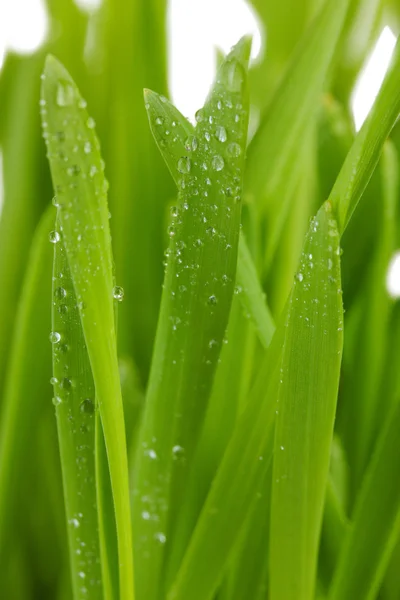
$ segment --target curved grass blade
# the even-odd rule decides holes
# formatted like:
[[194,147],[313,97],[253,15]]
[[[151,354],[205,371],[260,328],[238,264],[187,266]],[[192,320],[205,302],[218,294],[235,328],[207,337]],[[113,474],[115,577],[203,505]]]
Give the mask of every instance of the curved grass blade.
[[[54,252],[52,321],[53,369],[54,403],[56,412],[69,542],[71,572],[74,596],[75,599],[88,598],[99,599],[103,597],[96,497],[95,450],[95,393],[93,380],[79,315],[79,311],[63,243],[59,240],[55,245]],[[57,240],[60,236],[56,229],[51,235]]]
[[[389,334],[387,329],[392,302],[388,295],[386,285],[387,267],[396,247],[395,231],[396,209],[398,194],[398,157],[394,146],[389,139],[385,144],[378,168],[382,188],[380,218],[375,230],[376,246],[373,255],[370,259],[366,284],[360,299],[361,308],[360,327],[357,337],[351,385],[352,387],[351,402],[348,409],[351,417],[348,436],[352,451],[351,455],[353,472],[352,483],[354,496],[358,491],[376,439],[379,432],[380,416],[382,409],[380,387],[384,366]],[[354,436],[354,427],[358,435]]]
[[[247,131],[248,109],[246,70],[250,51],[250,40],[245,38],[233,48],[221,66],[215,83],[203,109],[197,113],[196,135],[187,140],[185,131],[178,122],[157,113],[160,99],[152,93],[146,93],[146,102],[152,125],[160,127],[160,144],[170,145],[168,164],[172,162],[171,154],[177,161],[172,168],[180,174],[180,207],[172,209],[173,221],[169,229],[170,243],[159,321],[136,467],[133,509],[136,537],[135,560],[139,577],[138,594],[150,600],[163,597],[162,571],[166,545],[173,544],[174,522],[180,505],[183,483],[194,452],[204,417],[232,301],[236,271],[237,248],[239,239],[241,189]],[[179,141],[186,146],[183,154],[175,155],[174,145]]]
[[48,339],[50,328],[50,316],[52,248],[48,237],[50,232],[54,227],[54,213],[49,209],[43,216],[37,228],[32,244],[27,267],[27,273],[17,311],[16,327],[10,350],[10,364],[6,383],[1,416],[0,445],[0,552],[3,553],[7,548],[13,522],[11,515],[15,495],[20,496],[20,479],[24,470],[24,462],[29,453],[31,434],[43,414],[43,400],[48,396],[49,382],[51,375],[51,351]]
[[392,551],[400,533],[400,480],[398,476],[400,465],[399,431],[400,427],[400,403],[397,404],[389,415],[385,426],[379,438],[374,456],[368,469],[357,502],[351,527],[346,537],[329,594],[329,600],[348,600],[356,598],[362,600],[373,600],[376,596]]
[[334,210],[337,214],[337,218],[340,234],[344,231],[370,179],[378,161],[385,141],[389,135],[396,121],[400,111],[400,41],[397,41],[391,64],[374,105],[369,115],[354,142],[337,179],[329,197]]
[[289,302],[277,405],[278,413],[275,432],[273,477],[271,509],[270,564],[270,600],[308,600],[313,598],[319,538],[328,473],[339,379],[343,338],[343,311],[341,297],[339,246],[339,233],[329,203],[325,203],[311,223],[305,242],[299,268]]
[[132,534],[130,525],[130,510],[127,456],[121,391],[119,378],[114,321],[114,296],[120,296],[119,289],[114,290],[112,267],[111,245],[106,197],[107,185],[104,176],[98,141],[94,131],[95,124],[85,109],[86,105],[68,72],[55,58],[48,56],[46,63],[42,88],[42,113],[44,134],[48,148],[52,177],[57,196],[58,216],[77,301],[96,391],[96,396],[101,417],[107,451],[117,525],[121,599],[133,600]]

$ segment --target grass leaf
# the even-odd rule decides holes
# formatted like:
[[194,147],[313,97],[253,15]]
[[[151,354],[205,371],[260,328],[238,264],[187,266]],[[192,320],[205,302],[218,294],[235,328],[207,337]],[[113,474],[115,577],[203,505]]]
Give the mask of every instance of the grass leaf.
[[69,265],[94,381],[106,444],[117,524],[121,596],[126,600],[133,600],[132,536],[131,538],[127,455],[122,401],[119,377],[114,322],[114,296],[121,298],[121,290],[114,287],[108,213],[106,198],[107,186],[104,176],[98,141],[94,131],[94,122],[85,109],[86,105],[68,72],[54,57],[48,56],[46,63],[42,88],[42,114],[44,133],[48,149],[52,176],[58,208],[58,218]]
[[235,281],[237,251],[239,236],[241,191],[248,117],[246,70],[250,51],[250,42],[246,38],[239,42],[221,65],[217,78],[204,107],[197,115],[196,133],[187,140],[185,128],[164,112],[157,114],[163,99],[152,93],[146,93],[146,102],[152,128],[161,148],[169,146],[165,162],[180,174],[178,207],[172,209],[173,220],[169,229],[170,245],[156,340],[137,459],[133,509],[136,540],[135,560],[139,578],[138,593],[151,600],[162,596],[162,570],[165,551],[173,542],[172,531],[180,503],[183,482],[190,464],[204,417],[230,309]]

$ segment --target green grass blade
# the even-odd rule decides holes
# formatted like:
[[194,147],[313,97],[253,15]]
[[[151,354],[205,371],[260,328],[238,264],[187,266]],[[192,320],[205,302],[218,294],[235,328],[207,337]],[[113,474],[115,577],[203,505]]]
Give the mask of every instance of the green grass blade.
[[57,195],[58,217],[69,264],[93,376],[106,444],[117,524],[121,599],[133,600],[132,534],[130,525],[130,510],[127,456],[122,401],[119,377],[114,322],[114,287],[110,237],[106,196],[107,186],[104,176],[98,141],[94,131],[94,121],[89,116],[85,108],[85,103],[68,72],[52,57],[47,58],[42,86],[42,114],[44,133],[47,145],[54,187]]
[[[353,493],[357,493],[382,421],[380,416],[382,408],[380,388],[388,339],[388,324],[392,302],[387,292],[387,269],[390,259],[396,248],[395,230],[396,208],[398,196],[398,156],[394,146],[389,139],[385,144],[378,168],[382,191],[380,201],[380,216],[375,233],[375,250],[369,262],[366,285],[362,288],[360,325],[356,349],[355,362],[352,377],[353,394],[349,409],[353,412],[348,435],[351,445],[351,465],[353,469]],[[357,427],[357,436],[354,436],[354,427]]]
[[330,205],[326,202],[312,221],[305,242],[299,268],[289,302],[277,405],[278,413],[275,436],[271,515],[270,560],[270,600],[308,600],[313,598],[319,538],[328,473],[339,378],[343,337],[343,312],[342,308],[339,249],[339,235]]
[[[176,168],[177,162],[184,154],[192,151],[193,144],[197,145],[196,129],[169,101],[149,90],[145,90],[145,95],[150,124],[154,137],[173,178],[179,188],[182,178]],[[239,242],[237,270],[236,278],[238,286],[244,292],[239,295],[245,310],[249,313],[256,327],[261,342],[266,348],[272,337],[274,328],[271,315],[265,300],[264,296],[252,258],[243,235],[240,235]],[[167,142],[164,128],[165,123],[176,123],[171,129],[173,138]]]
[[107,37],[105,42],[107,82],[106,87],[105,159],[111,184],[109,199],[112,216],[111,225],[113,236],[118,279],[122,282],[128,302],[123,303],[119,310],[121,326],[118,333],[118,345],[124,355],[132,355],[141,373],[142,384],[147,382],[157,322],[163,278],[163,254],[164,208],[174,193],[173,184],[155,146],[148,126],[146,113],[144,109],[142,91],[145,86],[167,95],[167,31],[166,22],[167,0],[104,0],[103,5],[103,16]]
[[179,143],[188,145],[173,167],[180,173],[179,207],[172,209],[173,221],[169,229],[170,245],[157,334],[138,454],[134,504],[134,526],[137,538],[135,557],[139,580],[138,593],[149,600],[163,597],[162,565],[166,549],[173,541],[171,534],[186,471],[190,464],[204,417],[229,313],[235,282],[237,250],[239,237],[241,189],[247,131],[248,109],[246,70],[250,51],[250,41],[244,38],[227,57],[221,66],[215,83],[203,109],[198,113],[195,139],[186,142],[186,132],[175,122],[158,113],[160,97],[153,93],[146,93],[146,102],[152,128],[161,127],[160,146]]
[[398,40],[394,53],[391,64],[374,105],[346,158],[345,162],[330,194],[330,200],[337,215],[338,224],[340,233],[344,231],[371,176],[379,159],[384,143],[397,120],[400,110],[400,44]]
[[13,522],[11,514],[15,496],[20,496],[21,492],[20,488],[25,460],[29,453],[31,432],[40,421],[44,411],[43,400],[48,397],[50,403],[49,382],[51,375],[51,349],[48,340],[50,329],[51,274],[52,250],[48,235],[54,227],[54,214],[48,210],[44,215],[35,233],[29,257],[27,274],[17,311],[16,327],[10,350],[10,364],[6,383],[1,416],[0,447],[0,550],[2,554],[6,550]]
[[[293,169],[293,159],[301,150],[304,135],[315,119],[319,99],[334,55],[336,44],[339,38],[348,6],[349,0],[340,0],[338,3],[326,2],[305,38],[262,120],[259,128],[249,146],[245,185],[246,196],[256,201],[262,211],[266,211],[277,223],[282,221],[280,214],[288,209],[281,200],[282,191],[288,186],[288,179],[282,177]],[[276,231],[271,226],[271,231],[276,237]]]
[[248,404],[233,433],[211,487],[180,569],[168,595],[168,600],[183,600],[189,597],[193,600],[210,600],[215,593],[234,550],[249,511],[249,507],[257,494],[263,492],[263,476],[270,466],[272,454],[275,411],[275,401],[279,379],[279,367],[284,330],[281,326],[275,333],[259,372],[258,378],[249,395]]
[[373,600],[376,596],[392,551],[400,533],[400,480],[398,476],[400,465],[399,431],[400,427],[400,406],[399,402],[388,416],[387,422],[379,438],[374,456],[368,469],[357,502],[351,526],[345,541],[329,595],[329,600],[348,600],[356,598],[362,600]]
[[275,328],[274,322],[265,299],[265,295],[263,291],[249,250],[243,236],[241,235],[239,245],[237,275],[237,282],[241,289],[240,297],[245,309],[251,317],[254,323],[259,338],[264,348],[268,347],[273,335]]
[[[50,336],[53,348],[53,372],[54,402],[56,412],[69,542],[71,572],[74,598],[102,598],[102,579],[98,527],[98,517],[96,501],[95,448],[95,390],[88,356],[66,254],[62,241],[58,240],[54,247],[52,330]],[[51,236],[60,236],[59,232],[55,230]]]

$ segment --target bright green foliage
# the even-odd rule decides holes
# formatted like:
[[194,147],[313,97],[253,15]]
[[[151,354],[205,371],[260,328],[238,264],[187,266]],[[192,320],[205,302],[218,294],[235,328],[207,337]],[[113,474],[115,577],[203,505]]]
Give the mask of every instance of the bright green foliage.
[[267,39],[261,59],[249,66],[250,40],[245,35],[227,55],[216,49],[217,76],[193,124],[168,100],[167,0],[104,0],[89,15],[72,0],[48,0],[49,38],[31,57],[7,53],[0,75],[0,149],[3,167],[4,197],[0,225],[0,596],[16,600],[398,600],[400,591],[399,467],[400,303],[387,292],[387,268],[399,244],[400,46],[396,47],[389,70],[370,115],[356,136],[350,108],[353,85],[383,26],[400,31],[399,10],[394,0],[251,0]]

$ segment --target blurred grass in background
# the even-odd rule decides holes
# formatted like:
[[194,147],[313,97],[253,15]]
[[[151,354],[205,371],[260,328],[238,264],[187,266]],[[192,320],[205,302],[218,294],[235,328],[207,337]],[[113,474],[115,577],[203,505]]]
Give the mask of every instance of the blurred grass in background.
[[[253,7],[266,34],[266,51],[247,73],[249,40],[242,41],[222,64],[218,79],[197,121],[196,129],[166,99],[168,96],[167,3],[164,0],[105,0],[89,14],[69,0],[47,0],[49,33],[44,45],[28,57],[8,52],[0,76],[0,152],[3,160],[4,205],[0,217],[0,596],[11,600],[132,599],[129,577],[121,581],[122,554],[129,549],[130,510],[116,508],[130,479],[136,600],[398,600],[400,597],[399,393],[400,307],[387,291],[388,266],[399,244],[398,124],[400,77],[391,71],[374,111],[357,137],[350,106],[357,78],[384,28],[400,29],[400,5],[395,0],[252,0]],[[94,185],[83,183],[62,214],[60,189],[53,189],[39,118],[49,122],[54,147],[48,146],[54,185],[60,180],[56,160],[76,161],[81,172],[96,149]],[[110,297],[93,287],[86,318],[85,259],[77,257],[82,231],[112,291],[119,316],[113,321]],[[83,96],[48,60],[40,108],[40,87],[46,56],[52,53],[67,69]],[[71,139],[95,127],[101,146],[90,136],[90,149],[75,151]],[[70,85],[74,99],[52,103],[47,85]],[[96,254],[94,231],[108,230],[104,216],[110,211],[113,259],[107,232]],[[77,127],[78,97],[89,111]],[[91,329],[92,308],[107,332]],[[246,151],[247,119],[250,111],[251,133]],[[181,251],[191,270],[181,267]]]

